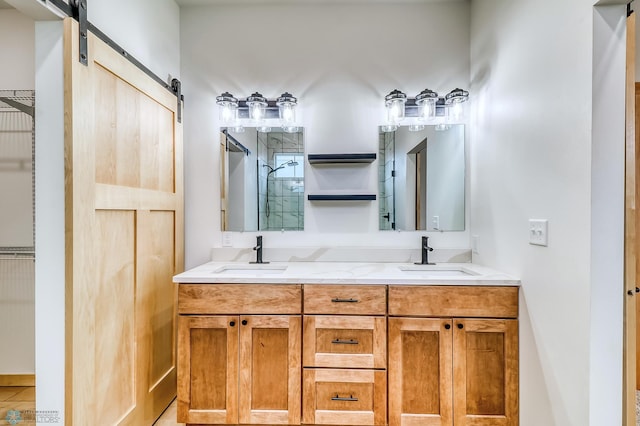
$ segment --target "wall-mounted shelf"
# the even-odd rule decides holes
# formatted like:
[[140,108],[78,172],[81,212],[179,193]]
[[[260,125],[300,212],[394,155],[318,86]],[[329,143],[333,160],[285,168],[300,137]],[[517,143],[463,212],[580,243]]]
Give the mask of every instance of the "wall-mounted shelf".
[[308,154],[308,160],[310,164],[348,164],[371,163],[376,159],[376,153],[353,153],[349,154]]
[[308,194],[308,201],[371,201],[376,200],[376,194],[326,194],[318,195]]

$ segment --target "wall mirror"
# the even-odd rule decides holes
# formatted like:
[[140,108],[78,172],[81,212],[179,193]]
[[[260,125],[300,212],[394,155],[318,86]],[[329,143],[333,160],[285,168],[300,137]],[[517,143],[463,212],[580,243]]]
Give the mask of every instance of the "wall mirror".
[[392,132],[379,131],[379,230],[388,230],[464,231],[465,227],[465,146],[464,125],[442,125],[426,126],[421,131],[410,131],[408,126],[401,126]]
[[285,132],[282,128],[274,127],[268,131],[260,131],[256,128],[246,128],[241,132],[235,132],[230,129],[221,131],[220,157],[221,161],[221,213],[222,229],[226,231],[292,231],[304,229],[304,140],[302,127],[295,132]]

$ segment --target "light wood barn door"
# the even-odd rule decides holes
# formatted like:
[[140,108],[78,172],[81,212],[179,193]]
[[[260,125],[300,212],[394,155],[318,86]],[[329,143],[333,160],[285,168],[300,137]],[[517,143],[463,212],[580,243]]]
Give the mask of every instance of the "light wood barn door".
[[171,276],[183,270],[183,222],[182,127],[177,121],[177,98],[89,32],[88,37],[88,67],[78,61],[78,24],[68,18],[65,22],[65,188],[66,234],[66,403],[67,423],[75,425],[151,425],[176,395],[176,288]]

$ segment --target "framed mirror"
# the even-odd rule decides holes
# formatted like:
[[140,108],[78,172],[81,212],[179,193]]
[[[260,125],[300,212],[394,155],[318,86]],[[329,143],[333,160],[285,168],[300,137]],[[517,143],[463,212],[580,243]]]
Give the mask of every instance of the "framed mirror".
[[426,126],[421,131],[410,131],[408,126],[400,126],[396,131],[390,132],[379,131],[379,230],[388,230],[464,231],[465,227],[465,144],[464,125],[441,125]]
[[293,133],[275,127],[267,132],[260,131],[256,128],[245,128],[243,132],[235,132],[230,129],[222,130],[220,139],[221,177],[221,213],[222,229],[226,231],[296,231],[304,229],[304,140],[302,127]]

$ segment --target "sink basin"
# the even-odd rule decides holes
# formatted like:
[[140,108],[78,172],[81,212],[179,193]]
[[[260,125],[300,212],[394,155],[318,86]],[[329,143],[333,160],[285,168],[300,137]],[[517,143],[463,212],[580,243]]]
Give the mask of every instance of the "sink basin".
[[288,266],[264,264],[240,264],[238,265],[225,265],[213,271],[213,274],[242,275],[282,274],[287,268]]
[[409,266],[400,266],[399,269],[404,273],[419,275],[430,276],[475,276],[479,274],[465,267],[440,265],[413,265]]

